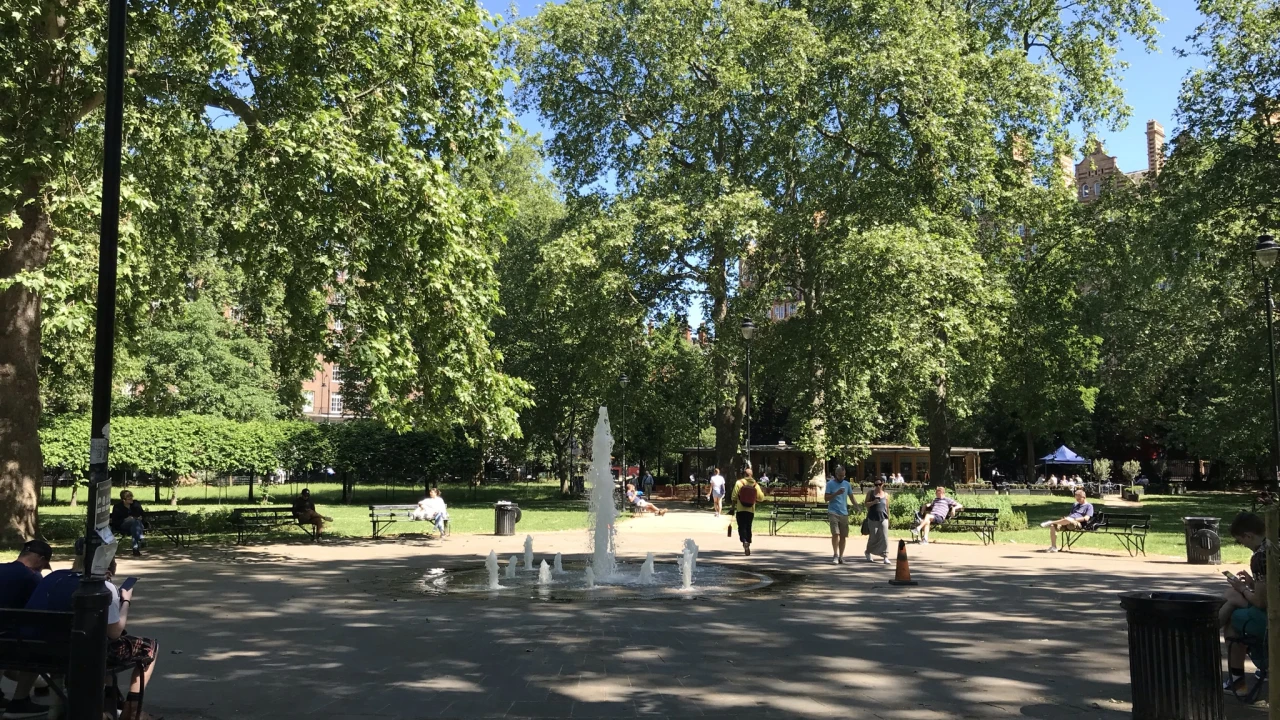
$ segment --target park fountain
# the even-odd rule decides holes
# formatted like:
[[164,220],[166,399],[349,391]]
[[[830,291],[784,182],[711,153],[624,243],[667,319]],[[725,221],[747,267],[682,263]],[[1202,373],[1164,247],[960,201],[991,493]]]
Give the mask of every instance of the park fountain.
[[498,560],[495,552],[491,550],[485,561],[486,568],[488,572],[489,580],[488,589],[495,590],[501,589],[498,578]]
[[611,462],[613,441],[606,408],[601,407],[592,444],[592,461],[586,477],[589,486],[590,556],[576,561],[563,559],[559,552],[550,563],[544,558],[535,569],[532,535],[524,539],[523,568],[518,555],[512,555],[507,563],[504,583],[498,584],[498,560],[495,552],[489,553],[483,569],[448,570],[441,568],[430,569],[421,580],[421,588],[428,593],[494,593],[500,589],[504,598],[520,597],[522,591],[535,600],[562,600],[574,595],[591,600],[640,596],[654,599],[687,597],[693,591],[696,573],[698,596],[734,593],[761,589],[774,582],[769,576],[713,564],[697,567],[699,548],[692,538],[684,540],[679,556],[674,564],[657,563],[655,553],[648,552],[637,571],[635,564],[619,563],[616,557],[616,512]]
[[643,585],[649,585],[653,584],[654,566],[654,553],[649,552],[639,571],[639,582]]
[[600,407],[592,441],[592,459],[586,480],[590,487],[590,510],[592,541],[592,565],[597,581],[611,577],[616,570],[615,555],[615,525],[616,511],[614,503],[614,481],[611,470],[611,460],[614,443],[609,424],[607,407]]

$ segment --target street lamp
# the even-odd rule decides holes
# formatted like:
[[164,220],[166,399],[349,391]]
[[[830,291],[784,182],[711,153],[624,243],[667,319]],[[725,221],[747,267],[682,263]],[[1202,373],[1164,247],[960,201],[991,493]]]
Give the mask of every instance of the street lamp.
[[629,381],[628,377],[625,373],[620,375],[618,380],[621,387],[623,396],[622,401],[622,416],[620,425],[621,443],[621,455],[620,459],[621,463],[619,490],[619,503],[622,508],[625,504],[625,498],[627,478],[627,468],[625,452],[626,449],[625,444],[626,439],[625,432],[626,414],[627,408],[626,395],[626,391]]
[[1265,307],[1268,335],[1268,342],[1273,423],[1273,445],[1272,450],[1273,480],[1276,487],[1280,489],[1280,399],[1277,395],[1277,388],[1275,344],[1273,316],[1272,286],[1269,272],[1274,266],[1280,254],[1280,247],[1271,234],[1259,235],[1254,251],[1254,256],[1260,267],[1264,270],[1263,277],[1265,296]]
[[746,345],[746,370],[745,374],[746,396],[745,429],[745,468],[751,468],[750,449],[751,411],[751,343],[755,330],[755,325],[749,317],[744,317],[741,324],[741,333]]

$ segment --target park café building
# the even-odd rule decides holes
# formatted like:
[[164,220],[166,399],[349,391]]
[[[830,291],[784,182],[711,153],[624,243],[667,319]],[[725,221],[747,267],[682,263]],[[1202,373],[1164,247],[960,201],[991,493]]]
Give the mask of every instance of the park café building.
[[[924,483],[930,480],[929,464],[930,460],[929,448],[900,445],[867,445],[831,453],[831,460],[827,460],[827,471],[831,472],[836,462],[844,462],[850,481],[870,481],[876,477],[901,473],[905,481]],[[758,474],[764,471],[770,478],[794,483],[806,473],[813,459],[812,455],[784,442],[773,445],[752,445],[750,449],[751,461]],[[981,454],[994,452],[989,448],[953,447],[951,451],[952,474],[958,483],[980,483]],[[715,464],[715,449],[711,447],[693,447],[682,449],[681,478],[695,477],[706,478]],[[841,461],[842,456],[864,456],[862,461]]]

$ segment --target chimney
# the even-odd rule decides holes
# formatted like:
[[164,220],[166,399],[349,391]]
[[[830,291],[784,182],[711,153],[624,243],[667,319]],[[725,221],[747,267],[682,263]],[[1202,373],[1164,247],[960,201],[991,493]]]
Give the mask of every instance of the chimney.
[[1165,130],[1155,119],[1148,121],[1146,128],[1148,165],[1147,165],[1148,176],[1156,176],[1162,168],[1165,143]]

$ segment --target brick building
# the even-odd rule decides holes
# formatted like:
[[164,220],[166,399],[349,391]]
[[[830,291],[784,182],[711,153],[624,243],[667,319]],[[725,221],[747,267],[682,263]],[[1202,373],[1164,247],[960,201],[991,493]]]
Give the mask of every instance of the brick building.
[[1163,161],[1165,142],[1165,129],[1155,120],[1149,120],[1146,126],[1147,148],[1147,169],[1124,173],[1119,167],[1115,156],[1108,155],[1100,142],[1096,144],[1094,152],[1088,155],[1075,165],[1074,182],[1078,200],[1083,203],[1091,203],[1099,197],[1109,182],[1121,176],[1132,182],[1141,182],[1149,175],[1153,177],[1159,173]]

